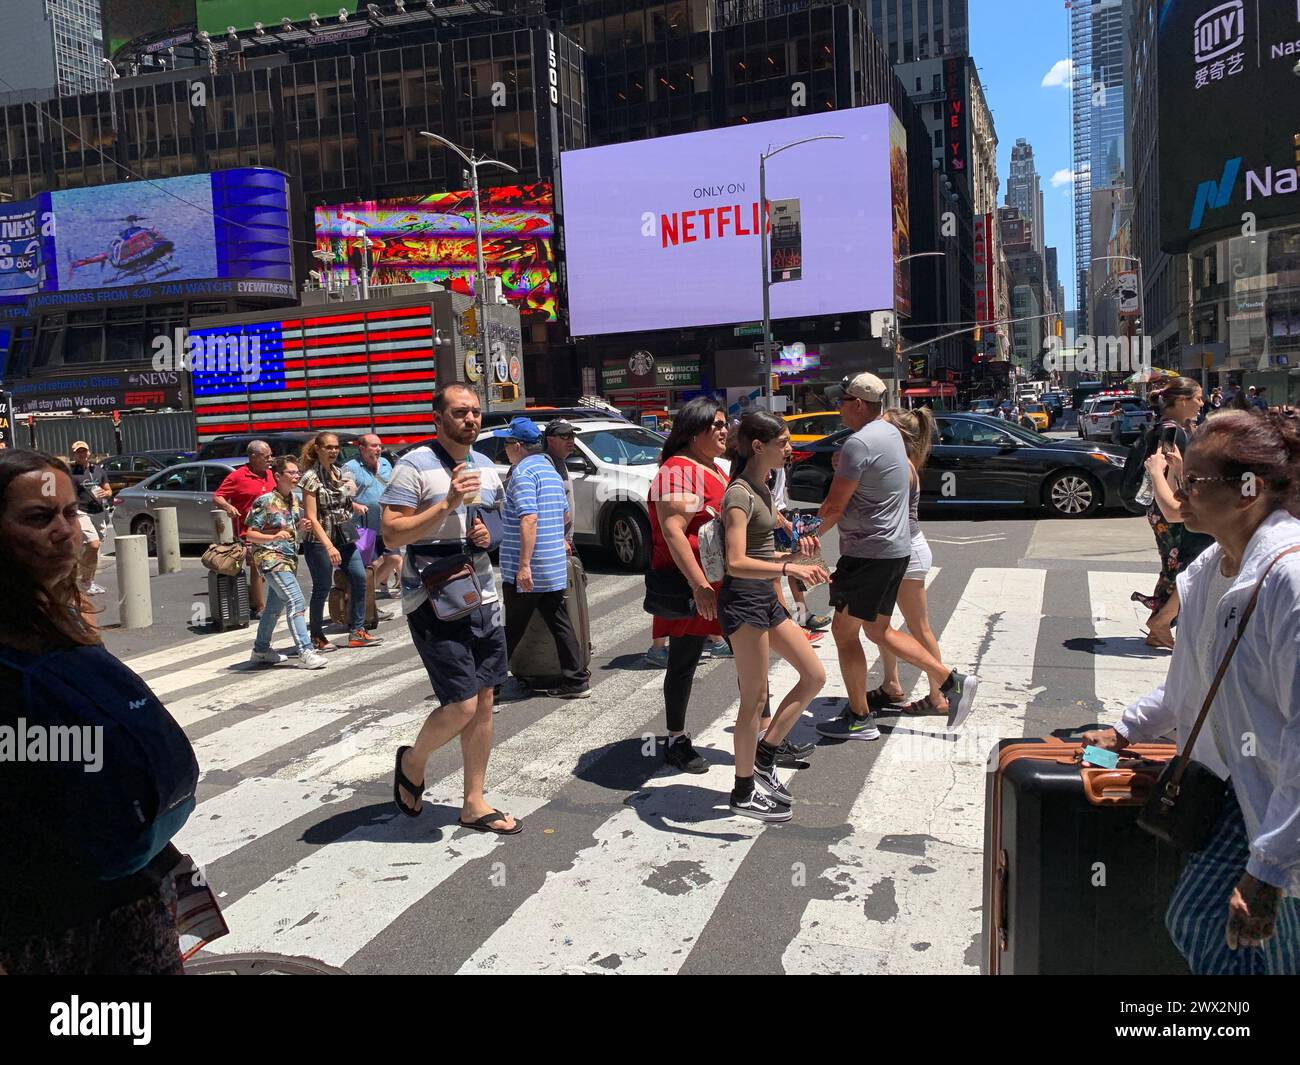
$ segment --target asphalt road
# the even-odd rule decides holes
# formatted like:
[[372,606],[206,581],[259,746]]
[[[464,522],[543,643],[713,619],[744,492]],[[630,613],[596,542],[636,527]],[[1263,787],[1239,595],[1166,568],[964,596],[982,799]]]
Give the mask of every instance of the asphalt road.
[[[205,864],[233,932],[214,951],[266,950],[313,957],[353,972],[975,972],[978,964],[984,761],[1001,736],[1042,735],[1114,719],[1127,701],[1159,680],[1168,656],[1143,647],[1130,591],[1154,586],[1156,557],[1145,520],[1120,515],[1061,522],[1014,513],[967,515],[924,523],[936,557],[929,610],[946,659],[983,677],[979,705],[961,735],[946,734],[941,719],[885,719],[881,742],[821,745],[791,785],[796,797],[793,822],[767,827],[728,816],[736,679],[731,661],[706,661],[697,677],[688,727],[712,769],[703,777],[667,773],[652,737],[663,732],[662,674],[643,663],[650,628],[640,605],[641,581],[595,554],[588,558],[594,639],[593,698],[582,703],[533,698],[507,703],[496,717],[488,800],[526,819],[525,833],[505,840],[456,830],[461,752],[451,744],[429,760],[422,818],[400,818],[391,805],[392,751],[410,740],[433,702],[401,619],[382,624],[383,647],[334,653],[325,672],[247,669],[252,630],[214,636],[193,623],[206,608],[206,581],[195,557],[180,574],[153,579],[156,623],[150,630],[107,630],[106,642],[153,684],[193,739],[203,772],[199,808],[177,842]],[[845,697],[830,637],[818,647],[830,679],[795,735],[816,740],[812,722],[837,714]],[[792,683],[789,668],[777,662],[770,679],[777,697]],[[113,621],[111,561],[100,577],[110,588],[103,620]],[[833,534],[824,547],[829,561],[838,553]],[[905,688],[917,672],[904,666]],[[825,588],[810,597],[824,607]]]

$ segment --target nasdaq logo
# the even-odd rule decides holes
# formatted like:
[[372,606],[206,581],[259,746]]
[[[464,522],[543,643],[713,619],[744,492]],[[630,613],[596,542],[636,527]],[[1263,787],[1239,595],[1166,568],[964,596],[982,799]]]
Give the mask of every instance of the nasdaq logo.
[[1194,232],[1202,226],[1206,209],[1225,207],[1230,201],[1243,158],[1239,156],[1225,162],[1220,181],[1209,180],[1201,182],[1198,186],[1189,224],[1189,230]]

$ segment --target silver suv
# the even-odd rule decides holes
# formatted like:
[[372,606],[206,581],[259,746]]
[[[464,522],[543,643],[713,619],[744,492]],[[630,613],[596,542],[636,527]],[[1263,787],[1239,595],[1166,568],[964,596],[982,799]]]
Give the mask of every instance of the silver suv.
[[[576,448],[567,463],[574,490],[574,539],[576,544],[602,546],[611,549],[621,564],[635,571],[648,569],[651,549],[648,502],[650,484],[657,472],[663,436],[623,420],[612,419],[574,422]],[[482,431],[474,448],[491,459],[503,476],[509,469],[499,428]],[[548,419],[532,414],[533,420],[543,428]]]

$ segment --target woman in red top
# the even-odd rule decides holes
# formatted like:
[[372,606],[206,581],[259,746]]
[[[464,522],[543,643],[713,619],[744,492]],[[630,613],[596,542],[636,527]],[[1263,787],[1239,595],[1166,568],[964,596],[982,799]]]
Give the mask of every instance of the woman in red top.
[[709,584],[700,565],[697,537],[700,528],[720,512],[727,479],[715,462],[725,451],[728,426],[724,408],[710,397],[699,397],[686,404],[677,415],[661,453],[660,470],[651,486],[649,515],[652,535],[651,569],[663,571],[678,569],[694,594],[695,612],[690,618],[671,620],[655,617],[652,636],[669,638],[669,653],[664,685],[668,735],[665,747],[665,763],[690,773],[707,773],[707,763],[698,755],[685,732],[686,712],[696,670],[706,641],[722,635],[717,618],[717,586]]

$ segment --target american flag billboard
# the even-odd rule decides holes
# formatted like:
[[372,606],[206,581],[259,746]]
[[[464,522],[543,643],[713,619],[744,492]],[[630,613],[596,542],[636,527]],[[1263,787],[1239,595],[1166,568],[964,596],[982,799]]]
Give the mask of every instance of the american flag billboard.
[[188,336],[202,340],[209,355],[206,368],[193,370],[193,386],[198,438],[201,442],[225,433],[316,430],[375,431],[391,442],[433,436],[432,401],[435,384],[432,311],[428,305],[368,310],[340,309],[305,315],[300,308],[285,319],[191,329]]

